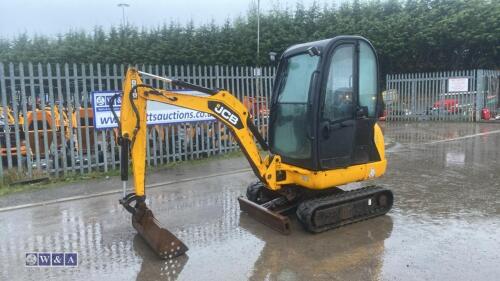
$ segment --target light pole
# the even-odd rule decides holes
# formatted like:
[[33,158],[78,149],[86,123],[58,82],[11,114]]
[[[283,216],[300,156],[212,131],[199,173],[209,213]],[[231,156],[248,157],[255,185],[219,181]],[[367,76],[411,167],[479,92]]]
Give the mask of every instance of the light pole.
[[[257,42],[256,63],[256,67],[254,71],[254,75],[257,76],[256,79],[256,94],[255,92],[256,97],[256,101],[253,105],[253,110],[254,112],[257,116],[257,126],[260,127],[260,122],[261,122],[259,114],[261,95],[261,69],[259,65],[260,45],[260,0],[257,0]],[[255,107],[255,106],[257,105],[257,111]]]
[[116,5],[121,8],[122,8],[122,24],[124,28],[126,24],[125,13],[125,8],[128,8],[130,5],[126,3],[120,3]]
[[259,65],[259,61],[260,47],[260,0],[257,0],[257,51],[256,62],[257,66]]

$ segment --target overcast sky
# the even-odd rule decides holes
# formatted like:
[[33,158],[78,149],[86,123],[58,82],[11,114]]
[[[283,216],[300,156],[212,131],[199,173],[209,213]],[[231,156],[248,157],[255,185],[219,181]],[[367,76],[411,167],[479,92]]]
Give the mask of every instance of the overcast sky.
[[[244,15],[250,6],[251,2],[257,0],[0,0],[0,37],[11,38],[17,34],[26,32],[30,35],[37,34],[54,35],[68,31],[69,29],[90,30],[95,26],[100,26],[107,28],[113,25],[119,25],[122,20],[122,10],[116,4],[121,3],[127,3],[131,6],[125,11],[128,22],[137,26],[153,27],[173,20],[180,23],[186,23],[192,18],[196,25],[203,24],[215,19],[217,23],[221,23],[228,18],[232,19],[240,15]],[[261,0],[261,8],[264,12],[277,4],[283,7],[294,7],[298,1],[307,6],[311,5],[314,0]],[[316,0],[320,5],[344,2],[348,0]]]

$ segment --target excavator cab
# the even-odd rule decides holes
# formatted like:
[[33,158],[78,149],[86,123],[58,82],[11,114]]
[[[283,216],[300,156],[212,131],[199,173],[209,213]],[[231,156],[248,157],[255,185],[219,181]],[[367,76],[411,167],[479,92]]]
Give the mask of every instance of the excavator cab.
[[292,46],[282,54],[274,86],[270,114],[269,140],[271,152],[281,156],[282,162],[310,170],[318,171],[349,167],[356,164],[379,161],[380,157],[373,141],[373,127],[381,107],[378,87],[377,56],[370,42],[361,37],[351,36],[342,36],[329,39]]

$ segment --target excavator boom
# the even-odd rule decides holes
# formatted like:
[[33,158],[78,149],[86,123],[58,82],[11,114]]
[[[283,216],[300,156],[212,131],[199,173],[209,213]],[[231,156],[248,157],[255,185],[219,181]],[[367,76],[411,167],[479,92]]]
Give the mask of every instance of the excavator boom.
[[[119,126],[119,143],[122,149],[121,168],[121,176],[123,183],[124,194],[120,202],[132,215],[132,222],[133,226],[159,256],[165,258],[172,258],[182,254],[188,250],[187,246],[174,235],[166,229],[161,227],[151,211],[146,205],[145,201],[146,147],[147,143],[146,126],[146,106],[148,100],[175,105],[211,114],[228,126],[231,130],[256,174],[262,181],[275,186],[275,180],[265,176],[268,171],[264,159],[261,158],[257,144],[254,140],[254,136],[262,148],[267,150],[267,145],[255,126],[248,111],[244,105],[227,91],[218,91],[197,86],[181,81],[168,79],[129,68],[124,81]],[[142,83],[141,75],[153,76],[153,78],[165,80],[173,85],[198,91],[203,93],[207,96],[188,95],[154,88]],[[126,195],[126,183],[128,179],[129,153],[132,160],[132,170],[134,177],[134,192]]]
[[120,129],[122,138],[130,142],[135,191],[138,196],[144,195],[145,156],[147,138],[146,133],[146,104],[148,100],[178,106],[211,114],[230,128],[257,176],[263,180],[267,169],[259,153],[259,149],[254,139],[254,135],[264,149],[267,149],[267,145],[253,123],[246,107],[236,98],[225,90],[217,91],[201,87],[177,80],[166,79],[173,85],[196,90],[205,94],[205,96],[182,94],[166,90],[156,89],[142,83],[141,74],[161,78],[150,74],[138,71],[131,67],[127,72],[123,87],[124,91],[120,119]]

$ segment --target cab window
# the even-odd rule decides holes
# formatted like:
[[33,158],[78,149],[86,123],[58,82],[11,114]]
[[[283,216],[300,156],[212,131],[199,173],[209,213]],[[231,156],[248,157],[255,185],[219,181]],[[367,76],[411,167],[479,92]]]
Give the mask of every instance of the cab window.
[[299,54],[287,59],[284,63],[284,69],[280,77],[278,77],[279,85],[278,96],[276,104],[274,107],[274,126],[271,138],[271,146],[274,152],[286,157],[293,159],[309,159],[311,156],[311,141],[307,134],[309,121],[308,116],[308,108],[307,103],[309,95],[309,87],[312,74],[317,68],[319,57],[306,54]]
[[350,44],[345,44],[337,47],[333,53],[330,65],[325,95],[323,110],[323,119],[333,121],[352,118],[353,114],[353,71],[354,45]]
[[367,109],[368,117],[375,117],[376,113],[377,93],[377,71],[376,58],[374,53],[371,47],[365,42],[361,41],[360,43],[359,64],[359,103],[360,107],[364,107]]

